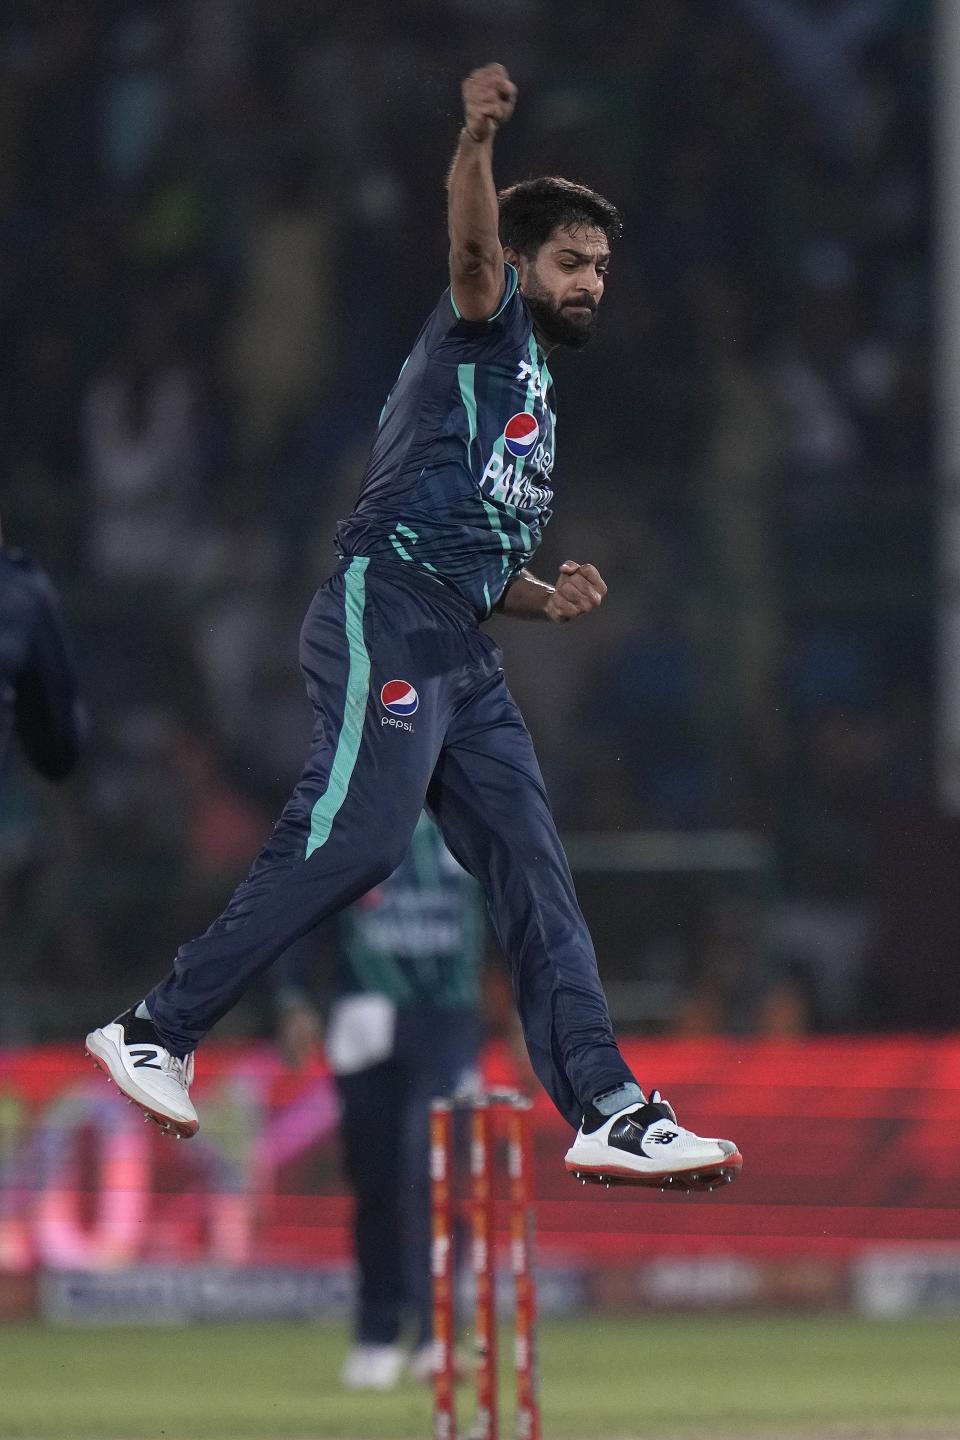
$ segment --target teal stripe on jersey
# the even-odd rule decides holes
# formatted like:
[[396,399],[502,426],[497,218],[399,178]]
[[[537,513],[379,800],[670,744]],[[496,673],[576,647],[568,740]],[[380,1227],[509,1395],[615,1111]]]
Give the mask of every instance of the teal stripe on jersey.
[[[498,509],[486,497],[482,497],[484,509],[491,527],[498,535],[504,553],[502,557],[502,568],[505,572],[509,568],[512,549],[509,537],[503,530]],[[502,456],[503,446],[499,443],[499,450],[496,445],[495,450]]]
[[[524,412],[533,415],[537,391],[537,383],[540,375],[539,352],[535,336],[531,330],[528,342],[528,352],[531,370],[525,395]],[[498,533],[504,553],[502,557],[502,569],[508,570],[513,549],[509,538],[503,530],[499,510],[484,496],[483,503],[491,528]],[[529,527],[517,518],[516,508],[502,501],[499,508],[510,515],[518,527],[522,544],[529,554],[535,549]],[[505,446],[505,441],[501,434],[493,448],[502,463]],[[515,460],[514,484],[520,479],[524,466],[524,456]],[[474,399],[471,426],[471,436],[476,432],[476,407]],[[476,367],[459,366],[457,370],[472,369]]]
[[354,557],[346,571],[345,586],[345,624],[349,657],[347,685],[343,719],[326,791],[316,802],[311,813],[311,828],[304,859],[308,858],[327,841],[335,818],[345,800],[360,748],[370,682],[370,659],[364,639],[363,626],[365,603],[365,573],[370,560],[366,557]]
[[471,459],[470,451],[477,436],[477,408],[475,390],[475,363],[457,365],[457,371],[461,397],[467,417],[468,425],[467,459],[469,467]]
[[[461,396],[468,422],[467,454],[468,468],[471,463],[471,450],[477,435],[477,408],[475,390],[475,363],[458,365],[458,379]],[[501,546],[506,553],[503,557],[503,568],[507,569],[509,562],[507,555],[511,549],[509,538],[503,532],[499,515],[496,509],[486,498],[482,497],[487,517],[492,529],[499,533]],[[502,458],[503,444],[502,436],[494,448]]]
[[[531,370],[525,397],[524,412],[533,415],[537,391],[537,380],[541,370],[538,364],[539,352],[534,334],[531,332],[528,344],[528,352]],[[529,528],[518,516],[517,507],[501,501],[501,508],[509,514],[518,528],[522,544],[527,552],[531,553],[535,548]],[[526,457],[518,457],[515,462],[514,485],[518,482],[522,475]],[[503,448],[502,441],[498,450],[502,460]],[[543,386],[544,395],[547,387]]]
[[[499,536],[501,546],[505,553],[501,557],[503,572],[509,568],[512,549],[509,537],[504,533],[498,509],[486,497],[481,495],[482,501],[489,525]],[[493,451],[498,457],[502,464],[505,445],[505,437],[501,434],[493,446]]]
[[398,539],[395,526],[395,530],[390,536],[390,542],[403,561],[412,562],[413,558]]
[[[540,378],[539,355],[537,343],[533,332],[531,331],[528,344],[528,351],[530,366],[530,375],[527,387],[524,409],[525,413],[533,415],[538,382]],[[514,483],[519,482],[523,472],[526,457],[520,457],[516,463]]]
[[531,554],[535,548],[529,528],[519,517],[518,508],[506,502],[500,502],[500,507],[511,519],[518,528],[521,540],[527,552]]
[[418,564],[433,576],[437,575],[436,567],[428,561],[415,562],[414,556],[405,548],[399,538],[401,534],[415,545],[419,538],[419,534],[403,524],[398,522],[389,538],[391,543],[396,551],[404,561]]

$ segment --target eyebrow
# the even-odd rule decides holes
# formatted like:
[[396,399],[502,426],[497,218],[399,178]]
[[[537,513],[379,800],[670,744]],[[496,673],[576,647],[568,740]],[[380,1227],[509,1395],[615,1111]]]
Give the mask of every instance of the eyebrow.
[[601,252],[595,255],[590,252],[581,252],[572,247],[567,246],[561,248],[557,253],[558,257],[562,255],[568,255],[582,262],[589,262],[595,259],[599,263],[609,264],[610,258],[610,252]]

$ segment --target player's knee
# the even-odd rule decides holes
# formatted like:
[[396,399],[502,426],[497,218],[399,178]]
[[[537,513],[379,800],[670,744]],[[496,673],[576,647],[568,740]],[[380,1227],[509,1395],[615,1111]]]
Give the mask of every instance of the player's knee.
[[409,847],[409,837],[402,835],[400,837],[380,836],[373,855],[371,868],[376,874],[370,885],[380,884],[397,870],[405,858]]

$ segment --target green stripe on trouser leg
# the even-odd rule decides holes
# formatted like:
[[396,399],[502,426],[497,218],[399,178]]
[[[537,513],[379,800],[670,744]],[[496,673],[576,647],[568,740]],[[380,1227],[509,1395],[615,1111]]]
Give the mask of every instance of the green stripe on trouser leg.
[[326,791],[316,802],[311,813],[311,828],[304,856],[308,858],[327,841],[335,818],[344,802],[360,749],[370,681],[370,659],[364,639],[363,623],[365,604],[365,573],[370,560],[358,557],[351,561],[345,575],[345,625],[349,656],[347,684],[343,718]]

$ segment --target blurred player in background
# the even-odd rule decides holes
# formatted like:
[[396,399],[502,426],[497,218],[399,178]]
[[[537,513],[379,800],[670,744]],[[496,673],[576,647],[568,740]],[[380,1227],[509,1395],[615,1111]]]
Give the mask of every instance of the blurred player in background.
[[493,138],[513,113],[517,91],[501,64],[474,71],[463,84],[464,120],[448,180],[449,286],[429,316],[385,404],[356,507],[337,532],[340,566],[315,597],[301,633],[301,663],[315,715],[314,739],[301,780],[249,875],[206,934],[180,947],[173,971],[142,1002],[87,1037],[87,1050],[143,1112],[185,1137],[200,1125],[189,1094],[194,1049],[255,977],[295,940],[381,882],[401,863],[425,801],[451,851],[484,889],[498,939],[509,963],[530,1062],[560,1112],[579,1131],[564,1163],[583,1178],[709,1187],[734,1177],[742,1162],[733,1142],[701,1138],[683,1128],[656,1091],[647,1100],[617,1047],[594,955],[527,730],[505,683],[499,648],[480,626],[492,613],[565,625],[600,606],[607,589],[595,566],[567,560],[552,585],[527,570],[551,511],[555,412],[548,356],[556,347],[582,348],[592,334],[621,217],[610,201],[581,185],[551,177],[522,182],[497,195],[492,172]]
[[13,735],[33,767],[48,780],[61,781],[74,769],[82,751],[86,730],[85,714],[79,695],[76,671],[56,593],[45,571],[19,551],[5,547],[0,532],[0,785],[9,760]]
[[[400,1341],[412,1325],[411,1373],[424,1380],[430,1376],[432,1327],[430,1263],[429,1100],[467,1086],[472,1081],[480,1039],[480,974],[485,934],[482,892],[453,858],[425,814],[416,827],[408,855],[394,873],[339,915],[336,964],[323,1040],[327,1061],[335,1077],[341,1106],[340,1131],[345,1172],[354,1198],[353,1236],[359,1283],[353,1345],[346,1358],[342,1379],[347,1388],[389,1390],[401,1376],[407,1354]],[[293,947],[279,960],[279,1040],[288,1060],[301,1065],[320,1041],[321,1025],[312,982],[317,946],[310,936]]]

